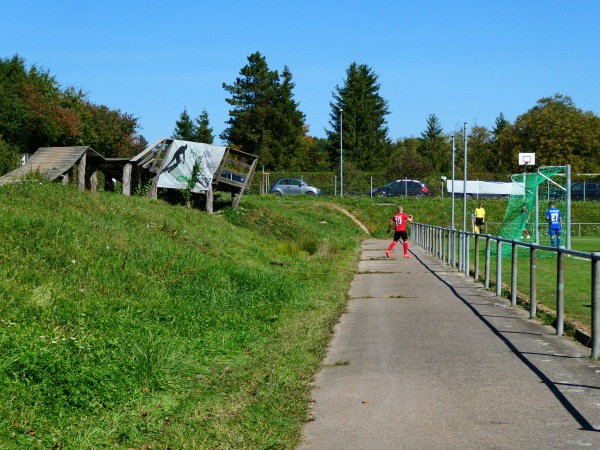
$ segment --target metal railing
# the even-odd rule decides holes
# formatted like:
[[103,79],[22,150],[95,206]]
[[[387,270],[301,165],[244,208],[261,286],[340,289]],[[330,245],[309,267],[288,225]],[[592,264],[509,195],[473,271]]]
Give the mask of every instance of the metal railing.
[[[551,247],[484,234],[480,234],[418,223],[413,223],[411,229],[411,239],[427,251],[465,274],[466,278],[472,275],[475,281],[479,281],[480,240],[485,239],[485,271],[483,279],[485,289],[489,289],[491,272],[491,248],[493,242],[497,247],[496,267],[495,274],[495,288],[497,297],[502,295],[502,246],[506,244],[511,246],[510,297],[511,306],[517,306],[517,260],[519,247],[527,247],[530,267],[529,293],[530,297],[530,318],[535,318],[537,313],[536,285],[537,271],[537,252],[541,250],[556,253],[556,335],[561,336],[564,331],[564,291],[565,255],[591,260],[591,327],[592,331],[591,342],[591,352],[594,359],[600,357],[600,252],[591,253]],[[469,244],[471,237],[474,237],[474,259],[473,270],[471,273]]]

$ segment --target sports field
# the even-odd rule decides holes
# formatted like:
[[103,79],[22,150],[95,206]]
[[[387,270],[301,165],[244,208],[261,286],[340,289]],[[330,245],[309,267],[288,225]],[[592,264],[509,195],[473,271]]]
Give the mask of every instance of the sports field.
[[[577,327],[588,332],[591,330],[591,260],[567,255],[565,259],[564,287],[565,317],[577,324]],[[537,303],[552,311],[556,311],[557,273],[557,261],[556,254],[552,252],[539,251],[536,263],[536,293]],[[517,290],[519,298],[528,302],[530,297],[530,264],[529,251],[519,251],[518,256],[517,279]],[[574,236],[571,242],[572,250],[587,252],[600,252],[600,237],[592,236]],[[511,273],[511,258],[505,256],[502,260],[502,283],[507,296],[509,296]],[[496,256],[493,255],[490,264],[490,283],[495,286],[496,280]],[[485,249],[480,250],[479,267],[480,276],[483,277],[485,272]],[[540,241],[542,245],[549,244],[547,236],[541,236]],[[474,243],[471,249],[472,254],[470,264],[474,265]]]
[[571,236],[571,249],[573,250],[589,252],[600,252],[600,236]]

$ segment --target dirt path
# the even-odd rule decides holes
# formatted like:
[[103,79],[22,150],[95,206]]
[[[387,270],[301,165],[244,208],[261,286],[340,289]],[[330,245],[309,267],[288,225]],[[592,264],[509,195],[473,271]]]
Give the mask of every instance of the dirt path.
[[353,215],[347,210],[334,203],[326,203],[324,204],[332,208],[340,211],[352,219],[366,234],[370,236],[370,233],[366,226],[362,223]]

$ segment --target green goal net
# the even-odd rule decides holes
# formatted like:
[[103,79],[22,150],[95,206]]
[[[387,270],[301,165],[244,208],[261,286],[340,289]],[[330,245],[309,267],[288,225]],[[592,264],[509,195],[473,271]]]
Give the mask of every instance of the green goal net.
[[[545,214],[551,201],[563,213],[563,222],[567,220],[566,214],[567,208],[567,166],[562,166],[540,167],[537,172],[516,174],[512,175],[512,189],[509,201],[504,217],[499,234],[503,238],[527,241],[550,246],[550,241]],[[512,248],[510,244],[504,243],[502,247],[502,257],[510,257],[512,253]],[[540,252],[538,256],[554,256],[554,252]],[[568,236],[562,235],[561,245],[566,245]],[[530,251],[524,247],[519,247],[519,251]]]

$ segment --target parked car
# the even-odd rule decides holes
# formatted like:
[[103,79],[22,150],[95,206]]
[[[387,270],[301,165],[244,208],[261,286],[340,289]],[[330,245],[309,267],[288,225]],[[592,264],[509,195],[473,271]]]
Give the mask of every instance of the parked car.
[[[600,200],[600,182],[576,182],[571,184],[571,200]],[[549,197],[554,200],[564,201],[566,198],[566,191],[562,189],[551,189],[549,193]]]
[[600,182],[576,182],[571,184],[571,200],[600,200]]
[[236,174],[234,174],[228,171],[225,171],[221,173],[221,177],[229,179],[240,183],[244,183],[245,182],[245,178],[240,176]]
[[[222,171],[220,175],[221,178],[225,178],[242,184],[246,182],[246,178],[239,175],[235,173],[233,173],[229,171]],[[248,193],[248,189],[247,188],[243,190],[244,194]]]
[[428,187],[422,182],[418,180],[410,180],[400,179],[392,182],[382,187],[376,188],[371,191],[371,196],[429,196],[430,194]]
[[309,185],[302,180],[298,179],[288,178],[283,178],[276,181],[270,188],[269,193],[271,193],[279,196],[284,195],[297,195],[301,194],[314,195],[321,195],[321,191],[319,188]]

